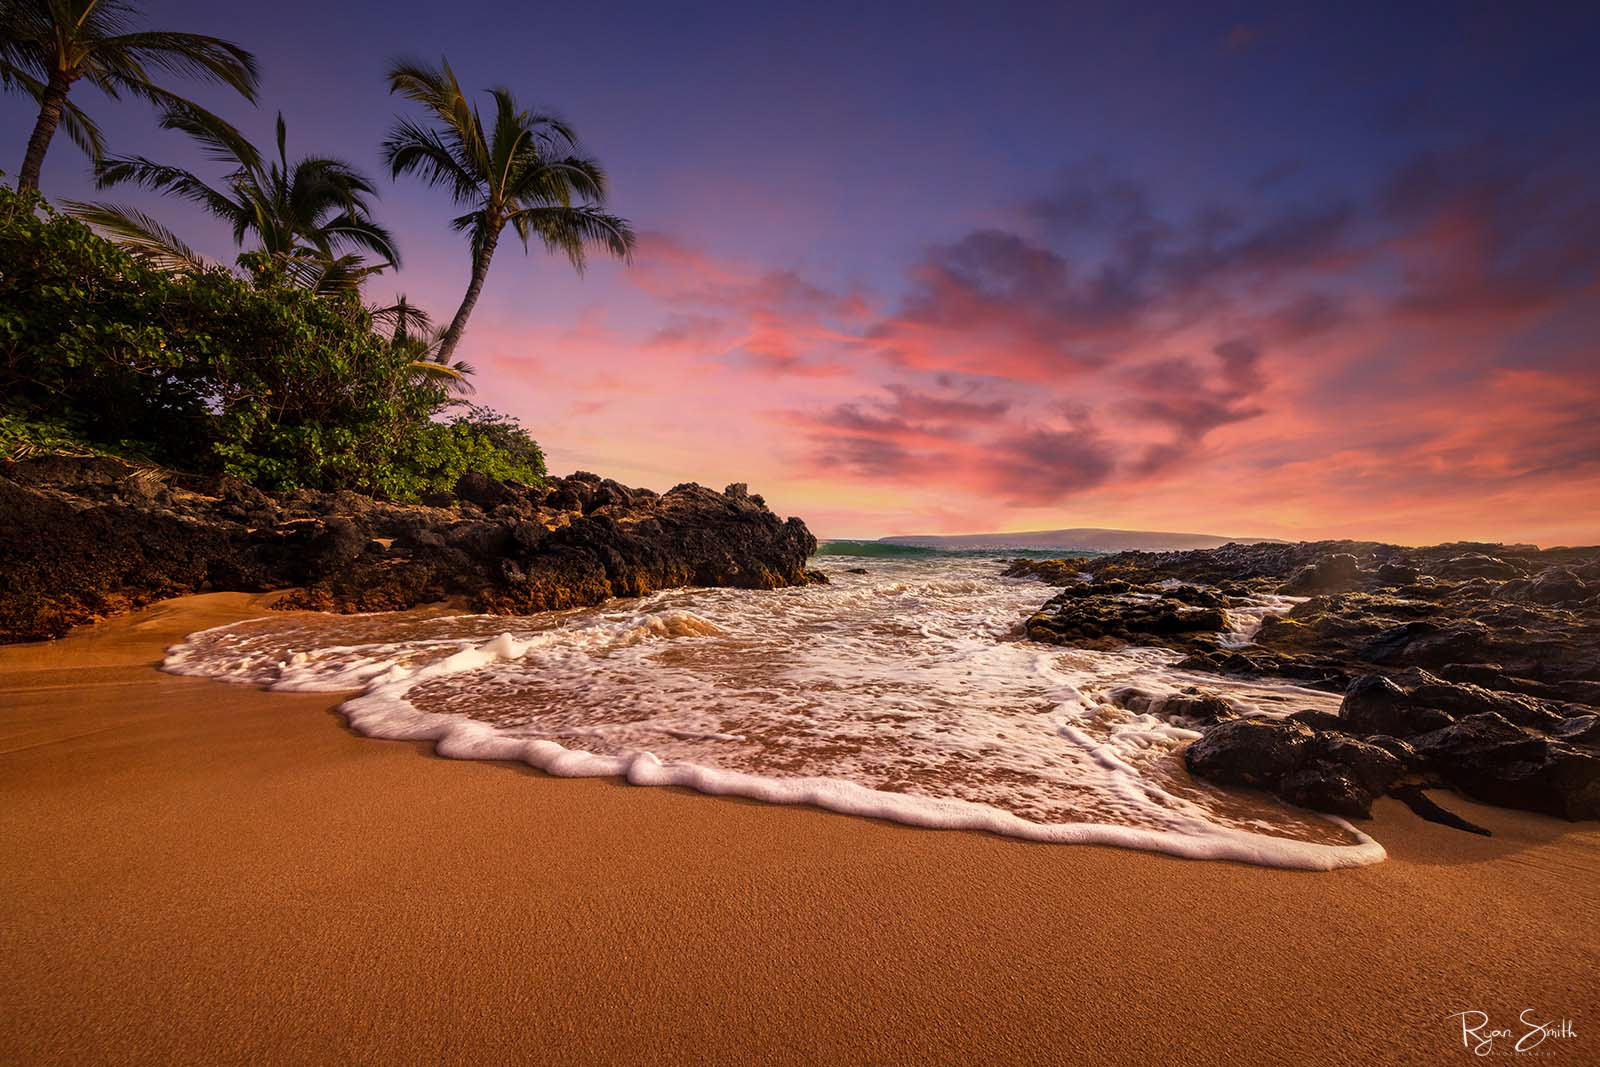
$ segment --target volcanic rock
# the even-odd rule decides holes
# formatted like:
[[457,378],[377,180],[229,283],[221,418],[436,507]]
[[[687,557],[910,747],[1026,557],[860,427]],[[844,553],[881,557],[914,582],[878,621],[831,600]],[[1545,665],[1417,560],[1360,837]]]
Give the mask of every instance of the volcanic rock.
[[1156,645],[1187,649],[1193,647],[1195,635],[1213,635],[1227,628],[1227,619],[1221,608],[1223,598],[1215,592],[1187,585],[1169,589],[1131,585],[1125,581],[1110,581],[1070,585],[1024,622],[1026,633],[1031,639],[1056,644],[1108,648],[1129,644]]
[[1358,818],[1369,817],[1372,801],[1387,791],[1405,772],[1404,764],[1383,747],[1336,733],[1320,733],[1304,748],[1300,764],[1280,779],[1273,788],[1276,795],[1296,805],[1318,811]]
[[1131,686],[1123,686],[1110,691],[1106,697],[1112,704],[1140,714],[1148,714],[1170,719],[1181,719],[1208,725],[1235,718],[1239,714],[1226,699],[1214,691],[1191,686],[1177,692],[1154,692]]
[[1214,726],[1185,750],[1185,764],[1194,776],[1222,784],[1262,788],[1291,803],[1314,810],[1354,817],[1368,817],[1372,802],[1405,774],[1405,765],[1385,748],[1333,732],[1318,733],[1295,719],[1240,718]]
[[1465,717],[1441,729],[1410,739],[1414,748],[1445,781],[1461,792],[1483,802],[1550,814],[1573,820],[1600,818],[1600,758],[1593,750],[1532,732],[1491,711]]
[[472,474],[462,476],[447,506],[388,502],[346,492],[264,493],[229,478],[189,476],[106,458],[41,457],[0,466],[0,642],[59,636],[75,624],[163,598],[205,590],[259,591],[303,587],[280,602],[281,606],[341,611],[393,610],[458,596],[477,612],[524,613],[583,606],[685,584],[769,588],[807,583],[806,560],[817,544],[800,519],[781,520],[739,486],[721,494],[691,483],[658,496],[585,473],[533,487]]
[[1185,765],[1194,776],[1223,784],[1272,789],[1286,775],[1297,768],[1304,757],[1304,751],[1316,735],[1309,727],[1296,721],[1252,717],[1230,720],[1208,730],[1202,738],[1190,744],[1184,751]]
[[1354,555],[1347,553],[1334,553],[1304,567],[1279,589],[1279,594],[1299,596],[1350,591],[1356,587],[1360,577],[1358,560]]
[[[1210,550],[1120,553],[1070,561],[1071,585],[1030,621],[1029,635],[1063,644],[1109,647],[1120,641],[1161,644],[1184,651],[1179,669],[1249,677],[1286,677],[1303,686],[1347,693],[1340,715],[1298,711],[1283,725],[1219,723],[1189,749],[1197,774],[1212,770],[1215,780],[1282,788],[1289,771],[1272,772],[1274,754],[1296,746],[1294,730],[1344,737],[1383,749],[1405,768],[1407,787],[1449,784],[1480,799],[1578,817],[1589,810],[1584,775],[1600,751],[1600,547],[1540,549],[1533,546],[1460,543],[1414,548],[1367,542],[1232,545]],[[1150,637],[1133,633],[1152,613],[1170,618],[1207,591],[1220,597],[1219,610],[1249,606],[1258,614],[1264,596],[1286,590],[1302,595],[1320,586],[1340,591],[1320,591],[1280,615],[1267,615],[1249,642],[1199,628]],[[1351,790],[1330,779],[1330,766],[1359,751],[1317,742],[1325,757],[1287,785],[1299,802],[1347,811],[1359,806],[1360,765],[1347,769]],[[1484,736],[1486,720],[1515,731]]]

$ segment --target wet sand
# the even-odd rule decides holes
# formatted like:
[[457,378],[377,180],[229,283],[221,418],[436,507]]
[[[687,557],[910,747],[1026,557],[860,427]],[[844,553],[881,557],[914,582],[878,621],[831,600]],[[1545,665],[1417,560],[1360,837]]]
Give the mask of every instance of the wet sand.
[[1576,1037],[1545,1040],[1543,1063],[1600,1063],[1600,830],[1440,797],[1496,834],[1489,840],[1425,823],[1387,799],[1367,827],[1392,857],[1375,867],[1325,873],[1281,871],[1089,846],[1039,845],[603,780],[556,780],[519,765],[444,761],[423,746],[354,737],[325,694],[271,694],[155,671],[164,648],[194,630],[261,613],[261,598],[222,593],[173,601],[45,645],[0,647],[0,1063],[936,1062],[1469,1062],[1455,1013],[1475,1009],[1520,1037],[1519,1015],[1570,1022]]

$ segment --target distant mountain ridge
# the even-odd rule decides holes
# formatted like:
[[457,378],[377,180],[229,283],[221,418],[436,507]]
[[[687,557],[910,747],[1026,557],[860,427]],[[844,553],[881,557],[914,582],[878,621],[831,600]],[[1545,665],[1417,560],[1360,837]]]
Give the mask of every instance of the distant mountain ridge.
[[1055,530],[1008,533],[988,533],[957,535],[909,535],[880,538],[877,543],[947,550],[1059,549],[1065,551],[1113,552],[1134,550],[1161,551],[1214,548],[1229,543],[1286,543],[1277,538],[1226,537],[1206,534],[1090,528],[1072,528]]

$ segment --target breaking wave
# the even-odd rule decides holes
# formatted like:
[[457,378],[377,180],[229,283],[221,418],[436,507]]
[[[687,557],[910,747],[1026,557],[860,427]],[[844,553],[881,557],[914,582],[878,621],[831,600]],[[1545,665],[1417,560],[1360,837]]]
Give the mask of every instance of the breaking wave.
[[[895,554],[833,559],[829,584],[770,591],[689,589],[584,610],[520,618],[415,612],[357,616],[286,614],[202,631],[169,651],[166,670],[283,690],[359,693],[340,708],[355,731],[372,737],[431,741],[450,758],[519,760],[560,776],[620,776],[639,785],[675,785],[934,827],[983,830],[1037,841],[1118,845],[1193,857],[1322,870],[1382,860],[1382,847],[1344,821],[1293,809],[1264,796],[1223,791],[1188,778],[1179,751],[1199,734],[1183,723],[1121,705],[1160,710],[1162,696],[1192,684],[1210,685],[1244,711],[1278,716],[1302,708],[1334,709],[1338,697],[1285,684],[1230,681],[1178,671],[1172,651],[1134,648],[1110,652],[1056,648],[1023,640],[1017,624],[1051,594],[1035,581],[1001,578],[993,556],[916,558]],[[1236,614],[1234,642],[1245,642],[1269,605]]]

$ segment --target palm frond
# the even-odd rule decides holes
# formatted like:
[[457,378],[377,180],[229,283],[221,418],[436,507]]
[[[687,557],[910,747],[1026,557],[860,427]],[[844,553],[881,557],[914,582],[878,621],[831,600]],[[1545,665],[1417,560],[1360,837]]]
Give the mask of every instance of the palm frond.
[[[120,60],[143,73],[146,65],[182,76],[229,86],[254,103],[260,77],[256,61],[250,52],[226,40],[206,35],[167,31],[144,31],[105,37],[98,41],[96,50],[102,61]],[[141,81],[150,81],[146,73]]]
[[462,385],[467,385],[465,373],[457,367],[424,359],[411,361],[408,365],[408,369],[419,378],[447,381]]
[[64,103],[61,119],[61,127],[75,146],[92,160],[96,160],[104,156],[105,144],[103,134],[98,125],[78,106],[69,101]]
[[102,232],[112,242],[148,264],[161,270],[195,272],[204,270],[213,265],[183,241],[172,231],[151,216],[130,206],[104,202],[86,202],[67,200],[62,202],[69,214]]
[[232,220],[241,213],[241,206],[222,192],[208,185],[196,175],[182,168],[158,163],[143,156],[106,158],[97,162],[94,167],[97,188],[104,189],[123,184],[131,184],[198,203],[217,217]]
[[434,325],[430,316],[423,308],[410,302],[404,294],[399,294],[394,303],[369,309],[374,324],[391,328],[391,342],[397,342],[420,335],[431,335],[435,333]]
[[260,168],[261,162],[260,153],[250,141],[227,121],[205,109],[162,90],[157,90],[154,96],[164,103],[165,109],[159,124],[162,128],[183,133],[198,143],[208,157],[217,162],[248,170]]
[[637,241],[635,234],[627,220],[590,206],[546,206],[523,209],[513,214],[510,221],[524,244],[537,237],[549,251],[564,253],[575,268],[581,272],[585,267],[589,248],[599,248],[620,259],[630,260]]
[[486,175],[490,170],[490,154],[479,115],[469,102],[447,60],[442,59],[438,68],[416,60],[399,60],[390,65],[389,77],[391,94],[401,95],[422,105],[443,125],[453,155],[475,173]]
[[321,224],[318,229],[330,239],[330,244],[355,246],[382,257],[386,266],[399,267],[400,259],[395,240],[389,231],[370,219],[347,212]]
[[318,295],[330,295],[357,292],[368,276],[382,270],[381,266],[368,265],[357,255],[330,257],[316,255],[292,255],[278,257],[286,278],[290,283],[309,290]]
[[471,203],[482,195],[485,175],[475,171],[437,131],[423,127],[409,120],[399,119],[382,145],[383,156],[394,178],[414,173],[428,184],[447,188],[457,203]]

